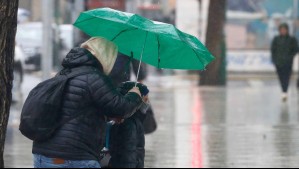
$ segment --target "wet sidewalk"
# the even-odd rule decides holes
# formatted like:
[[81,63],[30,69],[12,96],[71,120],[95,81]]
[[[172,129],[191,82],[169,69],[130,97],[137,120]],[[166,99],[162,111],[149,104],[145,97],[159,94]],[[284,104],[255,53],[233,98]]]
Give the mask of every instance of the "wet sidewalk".
[[[290,93],[290,100],[286,103],[281,102],[280,89],[275,79],[239,81],[230,81],[227,87],[220,88],[206,87],[197,88],[195,80],[177,75],[177,77],[172,77],[150,78],[148,83],[151,89],[151,101],[156,113],[157,119],[159,123],[159,128],[157,132],[146,137],[146,167],[167,167],[171,168],[182,167],[283,167],[299,167],[299,124],[298,93],[293,83]],[[19,134],[17,128],[16,121],[12,119],[11,124],[8,131],[6,153],[5,158],[7,167],[32,167],[31,147],[31,143]],[[12,118],[17,117],[19,113],[18,108],[14,107],[12,110]]]

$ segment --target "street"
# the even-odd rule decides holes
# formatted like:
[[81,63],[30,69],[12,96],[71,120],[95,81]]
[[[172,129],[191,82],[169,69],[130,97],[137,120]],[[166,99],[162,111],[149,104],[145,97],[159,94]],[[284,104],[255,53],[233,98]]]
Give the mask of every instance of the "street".
[[[21,111],[30,91],[44,79],[49,79],[62,69],[61,74],[73,73],[67,75],[68,79],[81,75],[69,83],[61,83],[65,79],[50,81],[40,88],[44,92],[31,95],[29,104],[25,107],[22,120],[28,120],[28,125],[22,125],[29,135],[36,132],[28,130],[32,125],[39,132],[48,132],[49,126],[59,130],[49,134],[56,136],[51,139],[41,136],[35,140],[47,140],[46,144],[35,144],[35,160],[37,168],[58,167],[99,167],[99,162],[90,160],[101,150],[102,141],[113,140],[105,147],[119,151],[130,152],[125,157],[131,160],[118,159],[114,160],[116,164],[128,163],[120,166],[141,166],[147,168],[295,168],[299,166],[299,0],[248,0],[244,1],[228,0],[215,1],[209,0],[144,0],[58,0],[52,1],[26,0],[0,1],[1,11],[0,28],[0,64],[0,80],[1,148],[4,160],[0,161],[0,168],[33,168],[32,141],[23,136],[19,130]],[[144,83],[150,91],[148,100],[146,88],[139,90],[135,88],[129,91],[143,96],[143,102],[150,101],[158,126],[155,132],[145,136],[145,159],[143,159],[144,151],[144,139],[141,131],[142,123],[135,119],[121,130],[117,129],[109,134],[110,124],[106,130],[100,114],[111,113],[105,120],[117,123],[122,122],[125,115],[131,115],[141,100],[134,94],[123,99],[110,86],[130,79],[131,74],[131,80]],[[107,83],[107,77],[88,74],[93,72],[100,72],[106,75],[110,74],[112,83]],[[140,106],[140,112],[149,106],[145,103]],[[129,149],[124,148],[123,140],[127,140]],[[136,152],[140,158],[136,160],[132,152]],[[12,87],[12,99],[8,96]],[[5,133],[8,120],[7,135]]]
[[[197,81],[194,77],[176,76],[167,76],[165,77],[149,77],[148,82],[151,92],[150,98],[159,124],[158,131],[152,135],[146,136],[146,167],[166,167],[170,168],[185,167],[211,167],[216,168],[221,167],[271,167],[284,167],[299,167],[299,125],[298,92],[293,81],[290,93],[290,97],[288,103],[282,103],[280,89],[277,81],[273,78],[241,80],[243,79],[234,79],[230,80],[227,87],[197,87]],[[12,107],[10,123],[8,130],[5,157],[6,167],[32,167],[31,143],[18,132],[18,121],[21,105],[16,105]],[[25,97],[33,86],[39,82],[39,78],[32,75],[27,75],[23,87],[23,96]]]

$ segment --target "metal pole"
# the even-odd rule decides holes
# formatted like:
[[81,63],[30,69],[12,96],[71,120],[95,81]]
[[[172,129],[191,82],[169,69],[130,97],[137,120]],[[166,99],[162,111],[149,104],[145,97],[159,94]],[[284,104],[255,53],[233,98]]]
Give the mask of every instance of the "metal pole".
[[53,34],[52,24],[53,16],[53,0],[42,0],[43,20],[43,39],[42,58],[42,71],[43,75],[42,76],[43,80],[49,79],[51,76],[53,64],[53,38],[52,40]]
[[[72,18],[72,22],[75,23],[76,20],[82,11],[83,12],[85,9],[85,1],[83,0],[73,0]],[[74,41],[76,45],[78,43],[81,42],[81,34],[79,30],[77,29],[75,29],[74,32]]]
[[141,56],[139,64],[139,66],[137,74],[135,87],[137,87],[139,77],[141,66],[142,61],[144,52],[146,45],[148,36],[148,32],[146,32],[146,35],[144,43],[142,50]]

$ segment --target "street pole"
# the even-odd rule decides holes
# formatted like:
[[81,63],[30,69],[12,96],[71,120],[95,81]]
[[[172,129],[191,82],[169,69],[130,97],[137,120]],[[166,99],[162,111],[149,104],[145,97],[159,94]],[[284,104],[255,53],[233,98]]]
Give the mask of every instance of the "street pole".
[[[83,0],[73,0],[72,3],[73,1],[72,17],[72,21],[74,24],[76,20],[82,11],[83,12],[85,9],[85,1]],[[81,41],[81,35],[79,30],[77,29],[75,29],[74,32],[74,43],[76,44]]]
[[53,38],[52,40],[53,34],[52,24],[53,18],[53,5],[54,1],[52,0],[42,0],[42,4],[43,16],[42,15],[43,21],[43,38],[42,57],[42,79],[45,80],[50,78],[51,76],[53,65]]

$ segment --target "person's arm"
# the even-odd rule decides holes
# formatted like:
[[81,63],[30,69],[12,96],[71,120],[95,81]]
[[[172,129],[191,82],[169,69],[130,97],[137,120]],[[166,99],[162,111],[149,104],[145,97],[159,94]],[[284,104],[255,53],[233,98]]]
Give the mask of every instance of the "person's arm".
[[298,47],[298,42],[296,38],[294,37],[292,41],[292,47],[291,56],[294,57],[295,57],[298,52],[299,48]]
[[[138,82],[140,82],[144,81],[147,77],[147,67],[145,63],[141,63],[139,75]],[[138,72],[140,61],[133,59],[132,61],[132,65],[135,76],[136,74],[136,77]]]
[[271,47],[271,54],[273,64],[275,60],[275,56],[276,50],[275,51],[276,48],[276,39],[278,38],[275,37],[272,42]]
[[90,75],[88,80],[90,92],[93,100],[96,105],[101,113],[104,113],[107,117],[125,119],[132,116],[140,106],[142,102],[142,99],[139,90],[135,89],[133,89],[128,93],[125,95],[123,95],[117,91],[108,77],[104,75],[96,74],[92,74],[94,75]]

